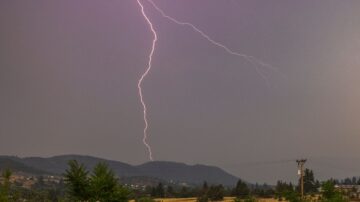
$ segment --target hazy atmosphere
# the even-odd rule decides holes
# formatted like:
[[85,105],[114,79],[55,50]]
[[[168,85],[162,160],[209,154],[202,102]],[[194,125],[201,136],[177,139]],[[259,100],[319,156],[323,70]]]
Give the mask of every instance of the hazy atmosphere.
[[[144,100],[147,104],[149,124],[148,137],[155,161],[170,161],[218,166],[247,181],[274,183],[278,179],[297,181],[297,171],[296,158],[308,158],[307,164],[319,178],[356,176],[360,168],[360,0],[312,0],[292,1],[266,0],[154,0],[166,13],[182,21],[191,22],[210,36],[235,51],[255,57],[274,68],[259,67],[240,57],[236,57],[213,45],[188,27],[177,25],[161,16],[148,2],[144,1],[145,11],[151,19],[158,35],[158,40],[153,58],[153,66],[143,83]],[[64,154],[86,154],[136,164],[148,161],[147,151],[142,141],[144,124],[141,104],[138,95],[137,83],[147,64],[153,36],[135,0],[112,0],[102,1],[88,0],[36,1],[0,0],[0,155],[49,156]]]

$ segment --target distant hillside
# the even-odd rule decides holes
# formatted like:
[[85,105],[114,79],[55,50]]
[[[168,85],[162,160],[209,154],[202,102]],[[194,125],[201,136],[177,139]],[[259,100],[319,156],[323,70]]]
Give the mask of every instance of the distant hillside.
[[15,172],[22,172],[31,174],[36,175],[40,175],[51,174],[46,171],[34,168],[18,161],[17,160],[16,158],[10,157],[6,157],[0,156],[0,170],[9,169],[10,169]]
[[143,176],[150,176],[171,181],[182,182],[186,182],[194,184],[202,184],[205,180],[212,184],[220,184],[232,186],[237,182],[238,178],[232,175],[217,167],[212,166],[198,165],[189,165],[182,163],[156,161],[154,162],[150,162],[137,166],[137,168]]
[[67,167],[68,161],[73,159],[85,165],[88,169],[92,169],[98,162],[106,162],[109,166],[120,178],[138,179],[141,177],[145,177],[162,180],[175,183],[184,183],[197,185],[206,181],[211,184],[222,184],[228,186],[234,186],[238,178],[217,167],[201,165],[189,165],[181,163],[158,161],[150,162],[135,166],[121,162],[103,159],[89,156],[73,155],[63,155],[48,158],[32,157],[23,158],[4,156],[0,156],[0,169],[6,165],[11,165],[12,169],[29,173],[38,174],[45,173],[43,174],[51,173],[59,175],[64,173]]

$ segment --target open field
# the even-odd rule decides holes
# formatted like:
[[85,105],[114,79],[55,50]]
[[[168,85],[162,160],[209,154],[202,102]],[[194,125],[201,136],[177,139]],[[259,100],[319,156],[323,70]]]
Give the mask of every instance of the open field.
[[[196,202],[196,198],[162,198],[160,199],[154,199],[158,202]],[[276,202],[279,200],[273,199],[258,199],[258,202]],[[234,201],[234,197],[225,197],[223,201],[224,202],[232,202]],[[133,202],[134,202],[134,200],[130,201]]]

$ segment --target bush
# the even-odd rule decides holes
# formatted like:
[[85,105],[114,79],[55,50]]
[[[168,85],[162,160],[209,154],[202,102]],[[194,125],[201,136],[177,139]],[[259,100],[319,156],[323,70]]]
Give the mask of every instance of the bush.
[[155,200],[149,197],[144,197],[136,199],[135,198],[135,202],[155,202]]
[[197,198],[197,202],[208,202],[209,200],[207,195],[203,195]]
[[348,201],[339,191],[335,190],[334,182],[333,182],[329,180],[329,181],[324,182],[322,185],[322,191],[323,189],[322,198],[321,202],[344,202]]

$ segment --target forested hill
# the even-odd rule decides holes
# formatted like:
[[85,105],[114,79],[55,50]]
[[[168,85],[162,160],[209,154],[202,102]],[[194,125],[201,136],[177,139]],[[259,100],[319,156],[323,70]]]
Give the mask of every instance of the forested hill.
[[76,160],[79,162],[84,164],[89,170],[93,168],[93,166],[99,162],[106,162],[113,171],[120,177],[133,177],[135,176],[150,177],[176,183],[184,183],[197,185],[206,181],[211,184],[222,184],[228,186],[234,186],[238,178],[217,167],[204,165],[189,165],[182,163],[159,161],[149,162],[139,165],[132,165],[116,161],[93,157],[92,156],[70,155],[63,155],[46,158],[36,157],[30,157],[22,158],[10,156],[0,156],[0,169],[9,168],[14,170],[36,175],[43,174],[52,174],[59,175],[64,173],[67,167],[68,160]]

